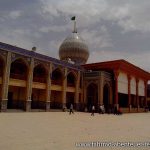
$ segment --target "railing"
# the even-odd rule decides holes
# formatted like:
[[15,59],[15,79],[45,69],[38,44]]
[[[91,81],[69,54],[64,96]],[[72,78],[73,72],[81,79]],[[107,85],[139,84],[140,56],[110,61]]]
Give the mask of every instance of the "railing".
[[62,85],[62,81],[52,80],[51,83],[55,85]]
[[33,82],[35,82],[46,83],[46,79],[41,77],[33,77]]
[[[51,83],[55,85],[62,85],[62,81],[60,81],[52,80]],[[71,87],[75,87],[75,84],[73,83],[67,83],[67,86]]]
[[71,83],[67,83],[67,86],[71,87],[75,87],[75,84]]
[[10,76],[10,78],[18,79],[22,80],[26,80],[26,75],[19,74],[11,73]]

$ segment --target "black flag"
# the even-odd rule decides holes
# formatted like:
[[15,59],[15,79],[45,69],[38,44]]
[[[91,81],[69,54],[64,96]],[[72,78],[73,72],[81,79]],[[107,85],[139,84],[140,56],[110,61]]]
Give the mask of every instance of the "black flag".
[[75,20],[76,17],[74,15],[71,19],[71,20]]

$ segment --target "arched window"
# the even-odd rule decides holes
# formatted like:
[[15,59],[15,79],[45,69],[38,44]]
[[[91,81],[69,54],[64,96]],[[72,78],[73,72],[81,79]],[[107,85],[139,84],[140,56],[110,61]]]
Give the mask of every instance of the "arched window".
[[21,59],[18,59],[16,60],[13,62],[12,61],[10,72],[10,78],[18,79],[22,80],[26,80],[27,78],[27,69],[28,71],[26,63]]
[[33,77],[33,82],[37,82],[46,83],[46,70],[43,65],[40,64],[38,65],[34,68]]
[[52,84],[61,85],[62,85],[63,77],[62,73],[60,69],[56,69],[52,72],[51,81],[52,79]]
[[110,103],[110,92],[109,85],[107,84],[105,84],[103,90],[103,103],[105,107],[106,109]]
[[67,77],[67,86],[70,86],[75,87],[75,84],[76,80],[75,75],[71,72],[70,72]]
[[87,106],[89,111],[90,111],[92,106],[93,104],[96,108],[97,110],[98,104],[98,88],[97,84],[93,83],[90,83],[87,88]]

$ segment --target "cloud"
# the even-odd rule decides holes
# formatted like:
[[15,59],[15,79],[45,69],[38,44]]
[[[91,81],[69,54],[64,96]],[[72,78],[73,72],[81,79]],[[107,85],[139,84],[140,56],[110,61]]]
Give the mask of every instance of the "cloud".
[[98,27],[100,28],[96,30],[89,30],[91,31],[85,30],[84,29],[81,33],[83,37],[87,42],[88,46],[89,44],[89,49],[92,50],[92,49],[99,50],[105,47],[113,47],[113,45],[109,34],[106,27],[104,26],[100,26],[102,27]]
[[77,0],[79,1],[71,0],[32,0],[28,1],[24,0],[14,0],[12,1],[8,0],[0,1],[0,41],[25,48],[30,49],[34,46],[38,47],[37,48],[37,52],[45,54],[54,57],[58,58],[58,52],[61,42],[72,32],[73,24],[70,19],[72,16],[76,15],[77,21],[77,26],[79,34],[83,37],[89,46],[90,54],[89,62],[101,61],[106,60],[119,59],[123,58],[133,62],[134,63],[149,69],[150,70],[149,64],[150,64],[149,56],[150,40],[150,14],[149,16],[150,8],[150,1],[146,0],[91,0]]
[[51,26],[43,26],[38,30],[44,33],[51,32],[65,32],[68,28],[69,30],[69,26],[67,25],[60,25],[62,26],[58,25],[55,25]]
[[49,12],[52,16],[56,16],[58,17],[60,15],[59,12],[69,15],[75,15],[79,16],[79,21],[81,26],[88,26],[95,23],[100,21],[101,19],[113,21],[116,21],[125,31],[138,30],[142,32],[147,30],[150,31],[149,24],[150,26],[150,18],[149,13],[147,13],[149,10],[150,2],[146,0],[141,1],[137,0],[131,0],[133,1],[127,0],[123,0],[120,2],[117,0],[89,0],[80,0],[77,2],[73,0],[67,0],[63,1],[57,0],[58,1],[40,0],[43,4],[43,8],[45,12]]
[[9,15],[11,17],[9,18],[16,19],[21,16],[21,11],[15,10],[17,11],[11,11]]

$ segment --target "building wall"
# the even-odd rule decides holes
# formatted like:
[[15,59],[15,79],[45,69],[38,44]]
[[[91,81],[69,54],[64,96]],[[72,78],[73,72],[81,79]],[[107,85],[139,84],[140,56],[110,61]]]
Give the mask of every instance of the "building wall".
[[[127,73],[120,72],[118,78],[118,92],[121,93],[128,94],[128,82],[129,82],[128,80]],[[141,96],[145,96],[145,89],[144,80],[140,79],[139,78],[138,87],[138,95]],[[136,95],[136,78],[133,76],[132,75],[130,82],[130,94]]]
[[130,72],[124,72],[119,70],[118,77],[116,81],[117,81],[118,87],[118,93],[116,93],[115,99],[118,99],[116,100],[115,100],[118,107],[123,107],[123,111],[126,112],[135,112],[144,111],[144,108],[147,104],[147,97],[145,92],[147,87],[145,83],[146,79],[142,78],[139,77],[134,75],[134,72],[128,71]]
[[[89,107],[91,107],[87,105],[90,105],[90,97],[93,97],[94,101],[95,106],[96,104],[96,108],[98,111],[99,105],[107,104],[109,105],[113,105],[113,91],[112,74],[109,73],[104,71],[93,71],[91,72],[85,72],[84,75],[84,88],[83,86],[84,94],[84,102],[87,107]],[[89,87],[93,86],[93,89],[91,88],[90,87],[91,91],[89,91]],[[106,91],[104,90],[105,88],[107,89]],[[91,108],[87,108],[89,109]],[[105,93],[106,92],[108,93]]]
[[122,72],[120,72],[118,78],[118,92],[121,93],[128,94],[128,81],[127,74]]
[[[24,101],[24,103],[21,108],[26,107],[23,109],[28,110],[26,109],[30,110],[32,105],[32,101],[37,102],[33,104],[35,109],[38,106],[38,108],[44,108],[49,110],[51,101],[55,101],[61,103],[61,107],[62,106],[66,104],[67,96],[66,92],[70,92],[74,93],[75,97],[75,104],[80,102],[79,101],[79,95],[82,95],[82,91],[80,88],[80,70],[76,68],[70,68],[66,66],[62,66],[57,64],[54,62],[41,60],[27,56],[11,52],[3,51],[5,50],[0,50],[0,60],[3,61],[2,57],[4,53],[4,63],[6,67],[2,72],[5,73],[4,78],[0,77],[0,110],[3,111],[7,110],[8,94],[8,92],[12,92],[13,96],[12,100],[15,101]],[[26,66],[27,70],[27,77],[26,79],[22,79],[20,78],[23,74],[20,75],[19,79],[15,78],[13,73],[13,78],[10,78],[11,71],[11,64],[16,61],[18,61],[18,60]],[[61,85],[53,84],[51,84],[51,76],[53,71],[58,68],[61,70],[62,74],[62,81]],[[36,76],[36,82],[33,82],[34,74],[34,68],[38,66],[38,65],[43,67],[45,71],[44,78],[46,80],[42,80],[43,76],[38,80]],[[68,86],[67,88],[67,80],[68,76],[71,72],[71,77],[76,81],[74,85],[70,87]],[[38,101],[43,103],[37,104]],[[2,91],[2,88],[6,90]],[[43,83],[40,81],[44,81]],[[1,93],[3,92],[4,94]],[[17,106],[19,105],[18,103]]]
[[[7,109],[8,92],[13,92],[13,101],[25,101],[25,110],[30,110],[32,104],[32,100],[40,101],[43,102],[41,107],[49,110],[50,106],[50,103],[54,102],[58,103],[63,107],[67,102],[67,92],[74,95],[74,99],[75,105],[79,107],[80,104],[82,104],[82,111],[85,106],[87,102],[86,91],[87,86],[92,83],[96,84],[98,93],[97,101],[97,105],[103,104],[103,89],[105,85],[108,85],[109,90],[109,100],[110,104],[115,104],[115,85],[114,80],[112,77],[113,74],[106,72],[102,71],[94,72],[89,77],[83,78],[83,70],[79,70],[75,68],[70,68],[67,66],[61,66],[54,62],[39,59],[12,52],[5,51],[0,49],[0,58],[5,64],[6,68],[3,69],[4,76],[0,77],[0,109],[3,110]],[[18,79],[10,78],[11,65],[13,61],[21,59],[23,63],[27,66],[27,79]],[[145,94],[145,86],[144,79],[139,79],[138,86],[138,92],[137,89],[137,79],[134,75],[130,74],[131,77],[130,84],[130,94],[135,95],[141,96],[143,101]],[[129,74],[122,71],[120,71],[118,77],[118,89],[117,93],[129,94],[129,81],[128,76]],[[39,65],[43,66],[45,70],[44,82],[39,81],[33,82],[33,76],[34,68]],[[62,82],[60,85],[52,84],[51,78],[52,72],[58,68],[61,70],[62,76]],[[68,84],[67,87],[67,78],[70,71],[76,80],[75,84],[73,87]],[[133,98],[137,103],[137,99],[135,100],[136,97]]]
[[139,96],[145,96],[145,87],[144,82],[141,78],[139,81],[139,86],[138,90]]
[[130,89],[130,93],[134,95],[136,95],[136,81],[135,77],[132,76],[131,78],[130,85],[131,83]]
[[9,88],[9,92],[12,92],[13,94],[13,100],[16,101],[25,101],[26,97],[26,95],[25,88],[22,88],[14,86],[10,86]]

